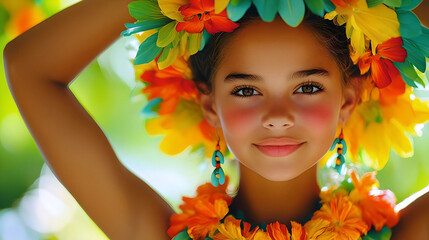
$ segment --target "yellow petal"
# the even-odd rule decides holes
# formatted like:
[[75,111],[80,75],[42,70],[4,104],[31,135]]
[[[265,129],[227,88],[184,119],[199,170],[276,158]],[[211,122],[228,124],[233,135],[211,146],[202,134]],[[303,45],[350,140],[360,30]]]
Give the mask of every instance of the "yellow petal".
[[354,160],[352,161],[357,161],[358,154],[361,146],[361,135],[364,130],[365,123],[365,119],[362,116],[358,111],[354,111],[353,113],[347,122],[345,127],[344,130],[344,135],[348,150],[348,155]]
[[390,141],[388,141],[384,127],[382,124],[374,123],[369,123],[362,135],[362,142],[364,146],[365,151],[368,155],[369,158],[363,158],[365,164],[375,169],[379,170],[383,168],[389,159],[390,153]]
[[187,54],[187,47],[188,43],[189,33],[186,32],[185,31],[181,37],[179,48],[180,52],[179,51],[179,55],[183,56],[183,55]]
[[158,0],[158,4],[160,8],[162,13],[166,16],[172,19],[182,22],[184,21],[183,19],[184,17],[180,12],[178,9],[182,6],[183,6],[189,3],[189,1],[187,0]]
[[160,147],[161,151],[167,154],[171,155],[175,155],[180,153],[184,151],[189,145],[189,139],[180,132],[176,131],[170,131],[164,138],[161,143]]
[[158,66],[160,70],[161,70],[168,67],[169,66],[177,59],[179,53],[179,49],[177,46],[176,48],[172,48],[169,53],[168,57],[162,62],[158,62]]
[[412,157],[414,153],[413,150],[412,139],[408,136],[406,135],[405,131],[398,122],[393,119],[392,118],[391,123],[386,123],[386,127],[385,127],[388,138],[391,140],[392,146],[399,155],[404,158]]
[[366,49],[365,48],[365,41],[364,34],[360,31],[356,29],[354,29],[351,34],[351,46],[352,46],[354,51],[360,56],[362,56],[364,53]]
[[188,51],[189,54],[192,55],[198,52],[200,47],[202,35],[202,33],[191,33],[193,34],[189,34]]
[[350,19],[354,29],[353,31],[358,30],[362,32],[372,41],[372,45],[376,47],[379,44],[391,38],[400,36],[399,29],[399,24],[396,13],[394,10],[388,7],[383,4],[380,4],[375,7],[364,9],[359,9],[359,11],[354,12],[353,17]]
[[333,20],[334,17],[338,15],[338,14],[335,10],[329,13],[326,13],[324,17],[326,19]]
[[229,0],[216,0],[215,3],[215,13],[218,14],[222,12],[227,6],[229,4]]
[[146,130],[149,135],[155,135],[164,134],[168,132],[168,130],[167,130],[161,126],[163,124],[161,124],[163,120],[160,116],[156,118],[146,120],[146,122],[145,126]]

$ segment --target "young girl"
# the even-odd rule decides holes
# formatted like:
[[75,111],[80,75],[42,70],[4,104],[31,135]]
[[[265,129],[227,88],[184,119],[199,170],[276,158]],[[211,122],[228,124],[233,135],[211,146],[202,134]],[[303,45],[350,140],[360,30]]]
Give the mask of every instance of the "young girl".
[[[104,134],[68,89],[68,85],[85,66],[116,39],[126,23],[135,21],[128,13],[129,0],[85,0],[46,20],[9,43],[4,53],[9,86],[24,118],[44,157],[59,179],[98,226],[112,239],[168,239],[176,235],[176,239],[212,239],[289,239],[283,225],[269,224],[277,221],[287,225],[295,239],[358,239],[370,231],[371,225],[359,219],[366,209],[355,210],[360,203],[345,206],[338,222],[331,226],[321,218],[312,220],[330,207],[319,207],[319,189],[316,179],[317,162],[325,155],[336,138],[337,127],[345,125],[360,102],[365,82],[360,74],[364,71],[352,63],[345,29],[308,12],[300,25],[293,28],[278,16],[269,21],[259,19],[261,5],[250,7],[247,14],[235,24],[224,16],[210,10],[193,13],[194,23],[189,16],[181,19],[182,23],[175,25],[177,32],[197,33],[201,26],[214,35],[189,61],[195,84],[201,92],[198,98],[206,122],[219,133],[218,144],[227,145],[229,150],[240,163],[240,188],[234,200],[222,193],[225,185],[220,166],[222,156],[218,155],[214,160],[216,170],[212,178],[213,185],[221,185],[216,188],[206,185],[198,189],[201,198],[195,198],[195,209],[206,209],[210,215],[192,218],[188,215],[174,215],[169,224],[173,211],[163,198],[119,162]],[[393,229],[392,239],[428,239],[429,214],[426,207],[429,198],[426,194],[400,212],[402,219]],[[163,55],[157,47],[143,44],[134,62],[149,62],[157,56],[160,64]],[[171,5],[181,3],[180,12],[186,16],[197,6],[204,8],[214,2],[208,0],[199,5],[194,1],[170,1]],[[402,86],[397,77],[386,83],[386,70],[380,78],[372,68],[372,79],[380,90],[396,84]],[[340,189],[336,193],[330,192],[320,196],[324,202],[347,201],[348,195],[337,196]],[[395,213],[386,213],[386,225],[395,225]],[[331,1],[336,3],[337,12],[355,2]],[[354,173],[349,173],[357,190],[361,184]],[[237,224],[240,218],[253,225],[252,230],[246,228],[247,224]],[[344,176],[341,162],[334,166]],[[206,16],[214,16],[209,22],[199,22]],[[141,15],[151,12],[150,8],[141,8]],[[133,27],[143,27],[134,24],[126,34],[134,33]],[[373,225],[377,232],[384,231],[381,226]],[[256,227],[261,221],[270,225]],[[338,147],[339,156],[346,150]],[[213,200],[206,206],[205,197]],[[147,5],[157,1],[140,1]],[[346,21],[337,17],[336,22]]]

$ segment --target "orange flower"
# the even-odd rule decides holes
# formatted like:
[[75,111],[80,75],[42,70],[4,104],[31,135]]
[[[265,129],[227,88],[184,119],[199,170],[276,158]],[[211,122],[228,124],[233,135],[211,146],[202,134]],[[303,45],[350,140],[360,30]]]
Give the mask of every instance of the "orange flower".
[[273,240],[288,240],[290,239],[290,235],[286,225],[282,224],[278,223],[280,222],[274,222],[276,223],[269,224],[267,227],[267,232],[271,238]]
[[331,201],[323,205],[319,211],[315,212],[311,220],[305,224],[310,239],[336,239],[345,240],[358,239],[362,234],[366,234],[369,228],[367,224],[362,219],[360,209],[345,197],[337,194]]
[[180,206],[182,213],[180,214],[173,214],[170,220],[170,226],[168,230],[168,236],[173,237],[187,227],[188,235],[193,239],[204,239],[207,235],[212,236],[216,230],[219,221],[225,217],[229,210],[228,207],[231,204],[232,198],[225,193],[226,187],[230,178],[226,177],[226,183],[217,187],[213,187],[211,183],[207,183],[197,188],[197,196],[193,198],[183,197],[184,204]]
[[369,226],[374,225],[375,231],[380,231],[385,224],[390,228],[397,224],[399,220],[398,213],[394,211],[396,199],[393,193],[389,190],[382,191],[377,189],[379,183],[375,176],[376,171],[364,174],[361,180],[354,171],[351,174],[351,178],[356,188],[350,193],[350,199],[358,205],[362,211],[362,218]]
[[292,221],[291,222],[292,230],[292,234],[290,234],[286,226],[286,225],[276,222],[268,225],[267,228],[267,232],[271,240],[307,240],[308,238],[307,232],[305,228],[300,224],[296,222]]
[[308,238],[308,234],[306,229],[305,228],[305,227],[298,223],[293,221],[291,221],[292,231],[291,240],[307,240]]
[[184,30],[190,33],[199,33],[203,31],[204,28],[208,33],[213,34],[220,32],[231,32],[240,25],[230,20],[227,15],[226,10],[224,10],[217,15],[215,12],[214,0],[190,0],[190,4],[185,5],[179,8],[179,10],[184,17],[185,22],[179,22],[176,27],[176,31],[180,32],[180,31]]
[[[364,55],[360,58],[359,63],[359,67],[362,74],[366,74],[371,68],[371,75],[373,80],[375,84],[378,88],[384,88],[388,86],[392,83],[393,79],[396,81],[403,81],[399,71],[393,64],[392,61],[399,62],[404,62],[407,55],[406,50],[402,47],[403,43],[401,36],[400,37],[392,38],[378,45],[376,49],[377,54],[373,55],[371,51],[367,50]],[[400,86],[397,87],[406,88],[401,86]]]
[[193,100],[197,101],[198,95],[199,93],[194,84],[191,80],[185,78],[184,73],[177,70],[174,67],[170,66],[166,68],[161,70],[156,69],[145,71],[140,77],[142,81],[151,84],[144,88],[142,92],[149,95],[147,100],[151,100],[157,98],[163,98],[160,104],[160,108],[158,112],[161,115],[173,113],[177,106],[179,102],[182,98],[188,100]]
[[225,240],[230,239],[245,240],[264,240],[269,239],[268,234],[262,231],[257,227],[250,232],[251,225],[246,222],[242,222],[243,226],[243,230],[241,227],[241,220],[235,219],[232,215],[228,215],[225,219],[224,223],[223,223],[218,226],[218,232],[214,237],[213,235],[213,240]]

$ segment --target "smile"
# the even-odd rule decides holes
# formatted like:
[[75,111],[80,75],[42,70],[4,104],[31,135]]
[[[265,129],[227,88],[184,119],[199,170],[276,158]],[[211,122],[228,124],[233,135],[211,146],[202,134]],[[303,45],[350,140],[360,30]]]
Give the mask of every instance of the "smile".
[[286,156],[291,154],[301,147],[304,144],[302,143],[298,144],[290,145],[258,145],[254,144],[262,153],[268,156],[273,157],[281,157]]

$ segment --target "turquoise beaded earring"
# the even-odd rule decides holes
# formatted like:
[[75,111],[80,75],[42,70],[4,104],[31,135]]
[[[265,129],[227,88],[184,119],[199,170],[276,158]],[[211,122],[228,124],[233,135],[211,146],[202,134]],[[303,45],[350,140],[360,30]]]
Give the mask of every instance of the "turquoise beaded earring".
[[346,173],[346,169],[345,158],[344,156],[347,152],[347,147],[346,143],[344,139],[343,130],[341,127],[341,131],[338,138],[335,139],[329,151],[333,151],[337,146],[337,156],[330,161],[328,161],[327,166],[336,170],[339,174],[343,175]]
[[212,164],[215,168],[211,176],[211,182],[214,187],[217,187],[219,184],[222,185],[225,183],[225,175],[223,169],[221,168],[221,164],[224,164],[224,157],[220,151],[220,144],[219,146],[220,139],[219,134],[217,131],[218,139],[216,149],[213,154],[212,159]]

